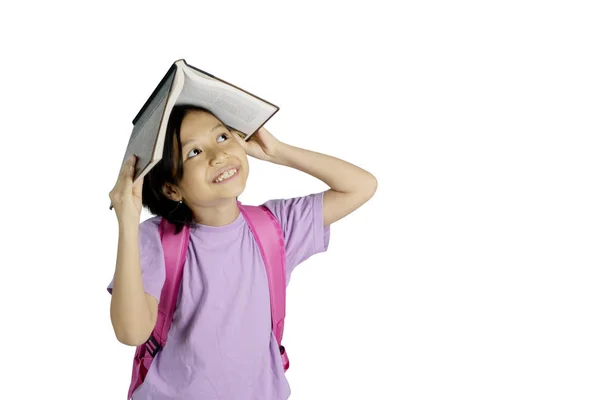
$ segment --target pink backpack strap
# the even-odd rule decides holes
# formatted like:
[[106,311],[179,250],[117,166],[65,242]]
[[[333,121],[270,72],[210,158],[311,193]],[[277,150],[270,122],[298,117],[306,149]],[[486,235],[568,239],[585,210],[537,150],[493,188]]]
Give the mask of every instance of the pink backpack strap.
[[177,301],[186,258],[190,234],[188,226],[184,226],[182,230],[179,234],[175,235],[175,225],[170,223],[164,217],[161,222],[161,239],[165,260],[166,275],[158,310],[157,322],[153,334],[159,343],[161,349],[166,344],[168,333],[170,329]]
[[264,206],[259,207],[243,205],[238,202],[239,208],[247,222],[258,244],[266,269],[270,293],[272,328],[278,344],[285,372],[289,367],[289,360],[285,349],[282,342],[284,327],[286,300],[286,261],[284,239],[281,227],[275,216]]
[[175,226],[163,218],[160,224],[159,229],[165,260],[165,279],[158,307],[157,322],[148,341],[142,345],[137,347],[133,365],[132,378],[127,399],[131,399],[133,393],[143,382],[155,355],[165,346],[175,310],[189,242],[189,227],[185,225],[179,234],[175,235]]

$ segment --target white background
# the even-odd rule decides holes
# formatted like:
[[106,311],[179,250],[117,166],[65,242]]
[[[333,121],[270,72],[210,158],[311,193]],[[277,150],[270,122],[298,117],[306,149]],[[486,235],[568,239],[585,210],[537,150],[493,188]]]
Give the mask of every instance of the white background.
[[[106,287],[112,277],[116,255],[117,223],[108,195],[116,179],[131,129],[131,120],[174,60],[180,58],[281,106],[281,111],[265,126],[282,141],[342,158],[371,171],[379,180],[379,190],[369,203],[332,227],[330,250],[298,266],[289,287],[285,342],[291,358],[290,380],[293,400],[346,399],[600,399],[599,245],[600,241],[599,139],[600,73],[598,12],[591,1],[509,1],[321,2],[98,2],[6,2],[0,7],[2,160],[2,306],[0,399],[124,399],[128,388],[133,349],[118,343],[112,331]],[[251,176],[241,200],[249,204],[324,190],[324,183],[294,170],[251,160]]]

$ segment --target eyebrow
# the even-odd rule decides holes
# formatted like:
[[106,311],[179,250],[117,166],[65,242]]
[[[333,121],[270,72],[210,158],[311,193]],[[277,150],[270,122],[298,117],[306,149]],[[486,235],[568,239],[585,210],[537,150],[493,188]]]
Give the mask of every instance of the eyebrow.
[[[227,130],[227,127],[221,123],[219,123],[211,129],[210,133],[211,133],[220,128],[226,128]],[[190,143],[195,141],[197,139],[195,138],[191,138],[182,143],[182,149],[187,145]]]

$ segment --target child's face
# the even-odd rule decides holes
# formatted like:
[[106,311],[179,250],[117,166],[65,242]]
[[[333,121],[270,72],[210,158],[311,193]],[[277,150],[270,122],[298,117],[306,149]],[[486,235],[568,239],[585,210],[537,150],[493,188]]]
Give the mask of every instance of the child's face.
[[179,191],[189,206],[205,206],[218,205],[224,200],[234,199],[244,191],[248,173],[248,162],[246,152],[233,137],[234,133],[222,125],[220,121],[211,114],[200,111],[194,110],[188,112],[181,123],[180,134],[182,146],[183,178],[178,186]]

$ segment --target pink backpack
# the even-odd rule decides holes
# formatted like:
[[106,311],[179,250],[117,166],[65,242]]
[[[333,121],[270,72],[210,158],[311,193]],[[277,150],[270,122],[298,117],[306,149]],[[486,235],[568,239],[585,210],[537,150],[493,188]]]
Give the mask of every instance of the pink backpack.
[[[131,399],[133,393],[143,382],[155,356],[165,345],[175,309],[189,242],[189,227],[185,226],[179,234],[175,235],[175,226],[163,218],[159,228],[165,258],[166,278],[161,294],[156,325],[148,341],[136,348],[133,365],[132,378],[127,399]],[[286,294],[285,252],[283,234],[279,222],[266,207],[246,206],[238,202],[238,206],[249,226],[259,247],[266,269],[270,293],[272,329],[278,343],[285,372],[289,367],[289,362],[285,348],[281,345],[284,326]]]

